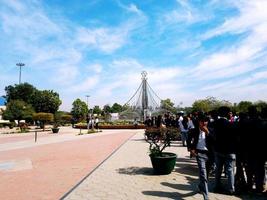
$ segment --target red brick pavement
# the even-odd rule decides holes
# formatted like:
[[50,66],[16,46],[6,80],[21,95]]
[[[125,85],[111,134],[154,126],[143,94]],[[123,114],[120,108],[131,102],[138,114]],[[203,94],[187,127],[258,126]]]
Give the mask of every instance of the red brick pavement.
[[[32,160],[32,169],[17,171],[0,171],[0,200],[32,200],[58,199],[61,197],[73,187],[78,182],[91,171],[106,158],[117,148],[135,133],[126,131],[124,132],[88,138],[84,138],[80,140],[70,141],[53,144],[43,145],[35,147],[9,151],[0,152],[0,162],[11,160],[28,159]],[[80,138],[84,136],[76,136]]]

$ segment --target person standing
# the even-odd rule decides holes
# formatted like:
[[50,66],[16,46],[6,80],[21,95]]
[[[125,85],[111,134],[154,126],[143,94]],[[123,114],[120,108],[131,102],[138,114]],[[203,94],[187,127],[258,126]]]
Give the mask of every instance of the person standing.
[[215,185],[214,192],[224,192],[221,183],[221,178],[223,167],[224,167],[228,180],[227,194],[232,195],[235,193],[235,189],[234,184],[235,180],[234,173],[234,163],[236,159],[236,151],[237,141],[236,132],[234,132],[233,123],[229,122],[228,117],[229,111],[230,113],[230,108],[226,107],[227,106],[223,106],[218,109],[218,113],[219,117],[214,123],[214,135],[215,141],[214,139],[215,161],[216,165],[215,176]]
[[188,150],[190,151],[191,155],[195,156],[197,161],[199,172],[199,183],[198,188],[201,193],[202,193],[204,200],[205,200],[209,199],[208,190],[208,168],[209,146],[209,131],[207,126],[208,124],[208,118],[207,118],[203,115],[204,116],[199,116],[197,126],[195,126],[195,128],[190,130],[189,133],[187,143]]

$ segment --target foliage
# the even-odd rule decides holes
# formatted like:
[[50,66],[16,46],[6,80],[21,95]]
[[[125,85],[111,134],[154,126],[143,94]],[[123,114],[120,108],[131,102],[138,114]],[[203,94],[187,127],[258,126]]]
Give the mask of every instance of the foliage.
[[254,104],[259,112],[260,112],[265,108],[267,108],[267,102],[263,101],[258,101],[254,103]]
[[21,100],[28,104],[32,104],[33,97],[34,95],[37,91],[37,89],[33,86],[28,83],[23,83],[21,84],[15,84],[15,86],[10,85],[6,87],[5,88],[6,93],[5,97],[8,103],[9,102],[13,100]]
[[54,90],[44,90],[42,91],[37,91],[34,96],[33,103],[32,103],[34,107],[36,112],[40,112],[55,113],[59,108],[62,102],[61,101],[58,93],[53,91]]
[[37,113],[33,114],[33,119],[36,120],[47,122],[52,122],[54,119],[54,115],[52,113],[48,113],[40,112],[41,113]]
[[72,108],[71,113],[74,119],[79,120],[77,121],[82,121],[80,120],[84,119],[88,112],[88,108],[86,103],[82,101],[79,98],[75,100],[72,104],[73,107]]
[[204,99],[196,100],[192,105],[192,110],[194,111],[198,111],[207,112],[218,109],[219,107],[224,106],[231,107],[232,105],[229,101],[223,100],[218,100],[214,97],[206,97],[206,99]]
[[102,113],[102,111],[100,107],[98,106],[94,106],[93,111],[94,114],[98,114],[98,115]]
[[33,119],[42,122],[43,128],[44,129],[45,129],[45,125],[46,123],[54,121],[54,115],[51,113],[47,113],[39,112],[41,113],[36,113],[33,115]]
[[253,105],[253,103],[249,101],[242,101],[238,103],[237,107],[237,111],[240,112],[248,112],[248,108]]
[[104,104],[103,111],[104,114],[108,113],[112,113],[112,111],[111,107],[107,104],[105,106]]
[[63,123],[70,123],[72,119],[72,115],[68,114],[63,114],[65,115],[61,115],[61,121],[63,121]]
[[145,130],[145,140],[149,143],[150,147],[149,145],[150,154],[153,156],[161,155],[165,148],[171,145],[171,142],[176,139],[177,139],[180,133],[178,129],[176,128],[165,128],[161,127],[163,128],[149,128]]
[[114,113],[118,113],[122,112],[123,108],[120,104],[116,103],[114,103],[111,108],[112,112]]
[[19,100],[10,100],[7,104],[6,110],[3,113],[3,118],[11,121],[18,120],[18,122],[21,120],[25,120],[33,118],[32,117],[32,113],[33,115],[34,111],[31,105],[24,102],[25,101]]
[[176,111],[176,108],[174,107],[174,103],[172,102],[171,101],[168,97],[166,100],[161,100],[161,106],[160,104],[161,109],[172,112],[173,113],[177,112]]

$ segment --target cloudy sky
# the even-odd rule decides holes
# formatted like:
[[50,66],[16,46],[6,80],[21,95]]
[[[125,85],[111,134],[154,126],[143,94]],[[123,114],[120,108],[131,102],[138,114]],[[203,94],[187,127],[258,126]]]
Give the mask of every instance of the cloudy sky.
[[171,98],[177,105],[190,106],[196,99],[200,99],[210,96],[235,102],[243,100],[267,100],[267,0],[210,0],[76,0],[0,0],[0,96],[5,94],[4,88],[8,85],[18,84],[19,70],[15,63],[22,62],[26,64],[22,71],[22,82],[27,82],[40,89],[52,89],[59,93],[63,102],[61,106],[61,110],[70,110],[72,102],[77,98],[87,101],[85,95],[90,95],[89,102],[90,106],[119,103],[124,105],[139,86],[141,79],[140,73],[144,70],[148,72],[148,80],[153,89],[162,99]]

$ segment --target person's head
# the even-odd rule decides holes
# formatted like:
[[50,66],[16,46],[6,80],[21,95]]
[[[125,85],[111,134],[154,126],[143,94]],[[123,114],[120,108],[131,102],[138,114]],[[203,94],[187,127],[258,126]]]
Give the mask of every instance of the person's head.
[[254,118],[257,117],[258,114],[256,106],[252,106],[248,107],[248,114],[250,118]]
[[230,112],[230,108],[226,106],[221,106],[218,110],[218,115],[221,117],[228,117],[228,116]]
[[199,128],[201,128],[208,125],[209,118],[203,114],[202,114],[198,116],[198,120]]

